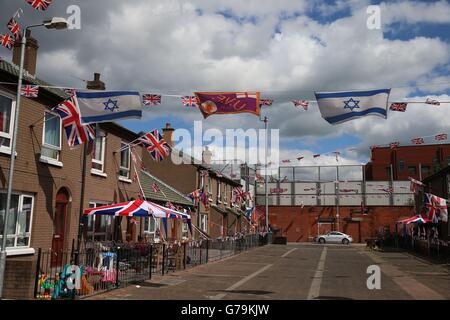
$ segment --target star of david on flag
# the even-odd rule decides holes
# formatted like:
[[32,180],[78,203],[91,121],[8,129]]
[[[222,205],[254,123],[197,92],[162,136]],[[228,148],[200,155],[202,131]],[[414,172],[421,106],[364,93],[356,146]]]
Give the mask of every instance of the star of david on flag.
[[371,115],[375,115],[386,119],[387,117],[388,98],[390,93],[390,89],[381,89],[377,90],[361,91],[337,92],[315,92],[316,97],[319,109],[323,118],[331,124],[337,124],[341,123],[362,117]]

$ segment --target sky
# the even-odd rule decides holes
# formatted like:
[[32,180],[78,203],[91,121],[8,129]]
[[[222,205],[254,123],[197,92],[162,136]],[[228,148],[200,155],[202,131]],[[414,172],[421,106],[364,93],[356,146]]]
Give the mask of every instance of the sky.
[[[56,0],[44,13],[33,10],[24,0],[2,0],[0,6],[1,33],[5,33],[7,20],[20,8],[24,9],[18,23],[29,25],[54,16],[70,17],[66,10],[72,4],[80,7],[81,29],[62,31],[33,29],[33,35],[40,43],[37,72],[39,78],[58,86],[81,88],[85,87],[83,80],[92,80],[94,72],[99,72],[108,90],[137,90],[143,93],[163,94],[162,105],[145,109],[143,119],[122,121],[123,125],[137,132],[163,128],[168,121],[175,128],[193,129],[193,122],[203,119],[198,109],[183,107],[178,96],[190,95],[195,91],[260,91],[263,98],[275,100],[273,106],[262,108],[262,116],[268,116],[270,128],[280,130],[280,160],[304,157],[297,165],[329,165],[366,163],[370,157],[369,145],[386,145],[393,141],[400,141],[402,145],[410,144],[411,139],[450,131],[450,109],[448,103],[437,107],[419,103],[409,105],[406,113],[388,112],[388,120],[372,116],[330,126],[321,116],[316,103],[311,102],[308,111],[295,108],[290,100],[299,99],[314,100],[314,91],[332,91],[392,88],[389,101],[424,101],[427,97],[450,102],[450,1],[362,1],[250,0],[246,1],[230,0],[150,0],[77,0]],[[263,128],[264,124],[253,114],[212,116],[202,122],[204,129],[234,129]],[[369,29],[366,23],[369,16],[367,9],[370,4],[380,7],[381,29]],[[11,52],[0,47],[0,55],[6,60],[11,60]],[[337,150],[341,152],[338,163],[332,152]],[[316,158],[311,156],[318,153],[329,155]],[[433,144],[431,137],[425,141]]]

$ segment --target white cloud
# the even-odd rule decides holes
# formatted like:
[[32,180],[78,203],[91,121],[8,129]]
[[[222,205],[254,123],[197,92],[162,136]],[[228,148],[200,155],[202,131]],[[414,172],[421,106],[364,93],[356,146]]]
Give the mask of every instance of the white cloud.
[[[437,67],[450,69],[450,45],[439,38],[419,37],[404,41],[385,39],[381,30],[368,30],[366,26],[366,2],[350,1],[338,1],[334,7],[319,6],[324,15],[331,15],[349,7],[353,15],[325,24],[306,15],[311,6],[307,1],[225,1],[183,1],[160,1],[101,1],[80,4],[82,11],[82,30],[64,35],[43,33],[38,68],[44,79],[63,85],[79,83],[69,75],[89,79],[93,72],[100,72],[109,89],[135,89],[177,95],[186,95],[194,91],[261,90],[265,98],[273,98],[276,104],[265,109],[272,128],[279,128],[282,138],[309,140],[351,134],[361,139],[356,156],[348,155],[348,161],[353,162],[367,154],[369,145],[430,134],[449,127],[448,108],[412,105],[405,114],[389,114],[388,120],[371,117],[332,127],[322,119],[314,103],[307,112],[295,109],[289,101],[298,98],[314,99],[312,90],[339,90],[400,86],[392,91],[392,99],[401,99],[415,92],[416,88],[403,87],[410,82],[443,83],[450,81],[450,77],[436,72]],[[382,3],[382,20],[385,29],[393,22],[415,23],[420,22],[449,23],[450,4],[444,1],[432,3],[403,1],[399,3]],[[147,111],[143,121],[157,118],[176,117],[188,123],[202,118],[199,112],[184,109],[177,98],[163,98],[163,105]],[[239,128],[262,127],[262,123],[253,115],[223,117],[213,116],[204,121],[205,128]],[[438,95],[449,88],[447,84],[425,88]],[[217,11],[226,11],[239,18],[245,18],[240,22],[223,16]],[[314,160],[319,164],[335,161],[333,157]],[[290,15],[290,19],[279,19],[282,14]],[[276,26],[281,31],[274,36]],[[296,154],[306,150],[291,150]]]

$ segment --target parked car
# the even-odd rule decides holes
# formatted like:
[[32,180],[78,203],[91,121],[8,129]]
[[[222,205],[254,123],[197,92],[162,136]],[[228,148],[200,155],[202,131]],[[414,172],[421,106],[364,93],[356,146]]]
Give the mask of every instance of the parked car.
[[353,238],[351,236],[344,233],[335,231],[332,231],[326,234],[320,235],[319,235],[314,238],[314,241],[320,243],[324,244],[325,243],[340,243],[348,245],[349,244],[353,242]]

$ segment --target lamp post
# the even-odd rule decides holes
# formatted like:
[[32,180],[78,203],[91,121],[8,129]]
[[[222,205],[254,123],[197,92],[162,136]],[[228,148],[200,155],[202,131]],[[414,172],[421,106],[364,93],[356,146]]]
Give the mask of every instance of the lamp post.
[[265,232],[269,232],[268,210],[268,162],[267,164],[268,156],[268,119],[266,116],[262,119],[258,119],[263,122],[264,122],[265,134],[265,186]]
[[12,186],[14,174],[15,158],[17,137],[19,117],[19,113],[21,104],[21,90],[23,79],[24,60],[25,56],[26,38],[27,31],[32,28],[44,26],[48,29],[53,29],[60,30],[68,28],[68,22],[63,18],[55,17],[50,20],[47,20],[40,24],[32,25],[26,27],[21,38],[21,52],[16,99],[14,118],[13,134],[11,144],[11,153],[6,201],[6,205],[3,222],[2,238],[0,254],[0,299],[3,297],[4,277],[6,266],[6,260],[7,254],[6,250],[7,240],[7,230],[8,216],[10,211],[12,192]]

